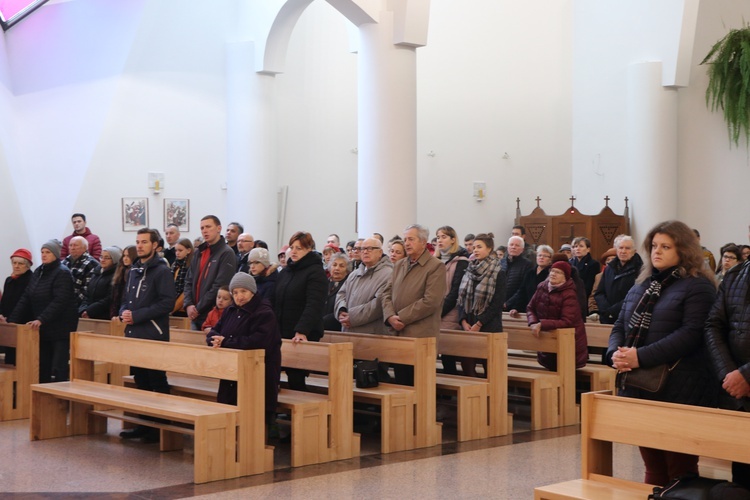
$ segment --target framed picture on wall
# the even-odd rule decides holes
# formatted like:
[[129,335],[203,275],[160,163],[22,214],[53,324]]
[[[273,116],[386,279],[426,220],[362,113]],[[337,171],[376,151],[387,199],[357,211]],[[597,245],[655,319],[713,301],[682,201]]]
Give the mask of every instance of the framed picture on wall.
[[169,224],[176,224],[181,232],[185,232],[189,231],[189,199],[164,199],[164,231]]
[[122,198],[122,223],[123,231],[138,231],[139,229],[148,227],[149,216],[148,209],[148,199],[143,197]]

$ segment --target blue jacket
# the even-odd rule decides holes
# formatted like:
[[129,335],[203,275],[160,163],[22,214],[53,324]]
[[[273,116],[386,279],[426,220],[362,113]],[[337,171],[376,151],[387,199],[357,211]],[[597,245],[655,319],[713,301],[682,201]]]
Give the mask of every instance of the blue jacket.
[[[716,296],[716,288],[707,278],[687,276],[678,280],[664,290],[655,305],[645,344],[637,349],[639,364],[643,367],[655,367],[665,363],[671,365],[680,360],[670,375],[663,390],[657,394],[632,388],[620,389],[619,395],[638,398],[704,406],[714,406],[716,402],[716,380],[710,369],[710,363],[704,344],[704,325]],[[607,364],[611,366],[611,359],[618,346],[624,345],[628,324],[636,306],[651,282],[651,278],[634,286],[626,296],[621,312],[613,327],[606,356]]]
[[144,263],[139,260],[135,262],[129,271],[124,296],[120,310],[120,315],[126,310],[131,310],[134,324],[126,326],[125,332],[126,337],[165,341],[169,341],[169,314],[173,310],[175,301],[175,288],[171,272],[166,262],[157,256]]

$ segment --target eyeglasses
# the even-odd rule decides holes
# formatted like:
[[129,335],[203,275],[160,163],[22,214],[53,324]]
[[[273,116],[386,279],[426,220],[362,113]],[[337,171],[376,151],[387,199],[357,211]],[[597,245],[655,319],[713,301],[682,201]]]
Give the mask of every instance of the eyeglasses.
[[360,252],[362,249],[362,247],[353,247],[352,250],[354,252]]
[[102,256],[100,260],[102,261],[109,260],[114,260],[109,256]]
[[722,258],[726,260],[738,260],[736,256],[732,255],[723,255]]
[[361,250],[363,252],[372,252],[378,250],[380,250],[380,247],[376,247],[372,246],[374,247],[362,247]]

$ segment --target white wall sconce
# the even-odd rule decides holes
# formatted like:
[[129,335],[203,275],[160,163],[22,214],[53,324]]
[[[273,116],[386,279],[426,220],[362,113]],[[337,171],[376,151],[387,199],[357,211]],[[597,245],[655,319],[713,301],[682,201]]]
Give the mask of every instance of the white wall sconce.
[[486,196],[486,182],[473,182],[473,196],[476,201],[480,202],[484,200]]
[[154,194],[160,194],[160,191],[165,188],[164,181],[164,173],[148,172],[148,188],[152,190]]

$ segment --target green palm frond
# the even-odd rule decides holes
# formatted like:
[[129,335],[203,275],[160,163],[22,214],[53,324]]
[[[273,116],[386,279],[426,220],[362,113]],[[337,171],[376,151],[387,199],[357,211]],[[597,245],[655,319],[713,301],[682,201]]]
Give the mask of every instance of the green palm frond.
[[706,92],[706,104],[712,111],[723,110],[724,116],[731,140],[739,147],[739,136],[744,135],[747,144],[750,144],[750,90],[750,27],[739,29],[733,29],[723,38],[715,43],[701,64],[708,64],[709,83]]

